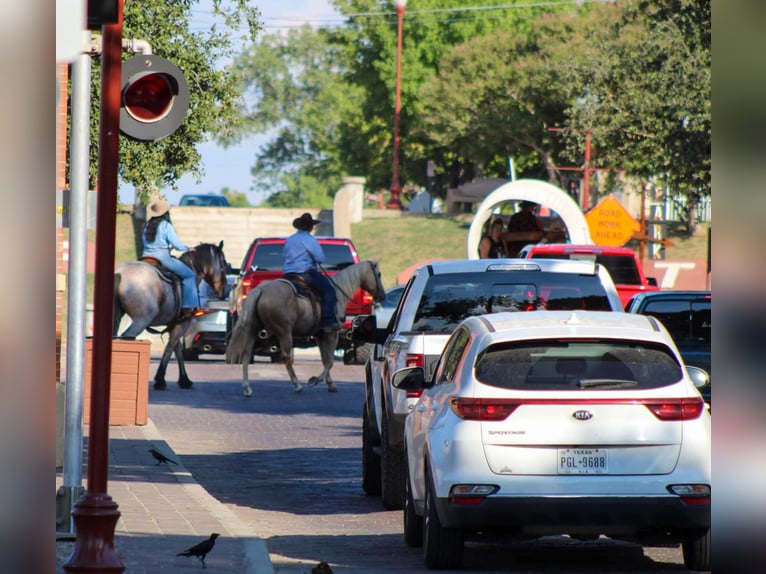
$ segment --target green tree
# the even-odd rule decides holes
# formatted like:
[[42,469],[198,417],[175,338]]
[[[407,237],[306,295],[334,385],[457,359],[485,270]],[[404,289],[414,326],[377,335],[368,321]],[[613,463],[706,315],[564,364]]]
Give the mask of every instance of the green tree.
[[653,179],[688,197],[687,229],[693,232],[698,198],[711,194],[711,8],[708,0],[629,0],[616,6],[603,6],[594,11],[600,25],[581,27],[566,46],[550,47],[549,64],[571,89],[568,128],[569,149],[582,148],[583,133],[590,132],[597,151],[595,163],[600,166],[626,170],[627,174],[646,180]]
[[[247,0],[212,0],[215,23],[210,30],[199,32],[190,27],[192,10],[199,0],[143,0],[139,2],[125,2],[123,37],[150,41],[153,53],[173,61],[184,73],[190,89],[190,105],[188,115],[175,134],[157,142],[137,142],[121,136],[118,173],[122,181],[134,185],[140,198],[144,199],[152,191],[168,187],[175,188],[176,181],[187,171],[201,177],[200,157],[195,146],[215,136],[221,137],[236,127],[239,121],[237,110],[240,98],[233,71],[220,63],[235,53],[238,30],[252,40],[260,29],[258,9],[249,6]],[[100,57],[94,57],[92,70],[90,173],[93,185],[97,174],[98,158],[98,135],[100,100]],[[123,60],[134,56],[125,54]]]
[[231,207],[251,207],[249,202],[245,193],[239,192],[231,189],[227,187],[221,188],[221,193],[228,201]]

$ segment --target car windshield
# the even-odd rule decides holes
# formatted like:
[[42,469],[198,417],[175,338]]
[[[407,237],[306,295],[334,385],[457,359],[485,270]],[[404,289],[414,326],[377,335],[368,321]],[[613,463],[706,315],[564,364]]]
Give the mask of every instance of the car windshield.
[[480,272],[476,273],[459,273],[435,275],[429,278],[417,310],[412,330],[443,333],[451,333],[460,321],[469,316],[505,311],[556,310],[567,310],[578,309],[611,311],[605,290],[597,276],[541,272]]
[[678,382],[682,376],[681,366],[667,347],[656,343],[627,340],[561,340],[557,339],[494,344],[480,354],[475,364],[475,376],[480,382],[500,388],[534,390],[604,390],[649,389],[667,386]]
[[[263,243],[257,246],[251,265],[253,270],[270,271],[281,271],[283,267],[283,257],[282,255],[284,243]],[[352,253],[348,246],[344,244],[320,244],[325,255],[325,261],[321,266],[326,270],[339,270],[354,264]]]

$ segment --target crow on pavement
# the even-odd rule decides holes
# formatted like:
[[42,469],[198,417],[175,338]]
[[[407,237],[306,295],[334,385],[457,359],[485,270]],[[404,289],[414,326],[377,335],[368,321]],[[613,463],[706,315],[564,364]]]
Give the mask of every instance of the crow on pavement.
[[205,568],[205,556],[211,551],[215,544],[215,539],[220,535],[217,533],[212,533],[209,538],[184,551],[177,554],[177,556],[184,556],[188,557],[195,556],[201,560],[203,568]]
[[332,570],[327,562],[322,561],[316,566],[312,568],[312,574],[333,574]]
[[164,462],[165,463],[172,463],[177,465],[177,462],[167,457],[155,448],[152,448],[148,450],[157,461],[157,466]]

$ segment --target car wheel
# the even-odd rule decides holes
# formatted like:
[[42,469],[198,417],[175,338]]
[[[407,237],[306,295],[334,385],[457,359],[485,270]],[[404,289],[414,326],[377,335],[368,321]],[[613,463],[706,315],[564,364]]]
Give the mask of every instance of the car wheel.
[[362,452],[362,487],[366,495],[373,495],[377,496],[381,494],[381,465],[380,456],[374,452],[369,427],[369,418],[366,405],[363,405]]
[[[408,469],[405,476],[405,497],[403,514],[405,543],[410,547],[423,547],[423,518],[415,512],[414,502],[411,491],[409,471]],[[408,459],[405,454],[405,461]]]
[[682,541],[682,552],[685,566],[690,570],[701,571],[707,571],[711,570],[711,563],[710,559],[711,549],[711,537],[710,528],[702,531],[695,531],[687,533]]
[[388,439],[387,418],[384,413],[382,421],[381,442],[381,498],[384,507],[389,510],[399,510],[403,509],[404,503],[405,463],[403,451],[391,447]]
[[434,504],[435,498],[435,491],[429,475],[426,479],[426,492],[423,522],[423,556],[426,567],[430,569],[458,569],[462,567],[464,547],[463,533],[459,528],[443,528]]
[[199,358],[199,351],[192,349],[183,349],[182,353],[184,360],[191,361],[197,361]]

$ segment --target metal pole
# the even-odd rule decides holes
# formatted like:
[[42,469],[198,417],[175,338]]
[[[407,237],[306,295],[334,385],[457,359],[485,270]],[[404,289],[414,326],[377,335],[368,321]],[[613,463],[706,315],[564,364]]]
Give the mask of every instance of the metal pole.
[[[85,350],[84,346],[85,338],[87,251],[87,205],[89,184],[90,102],[91,59],[89,54],[81,54],[72,67],[72,100],[70,159],[70,214],[68,280],[68,307],[66,352],[67,360],[63,484],[60,494],[63,500],[63,515],[57,518],[57,532],[74,534],[74,526],[71,518],[72,504],[82,496],[82,420]],[[90,31],[83,33],[84,45],[90,44]]]
[[584,214],[590,208],[590,171],[591,149],[591,133],[586,131],[585,156],[583,170],[584,174],[583,185],[583,198],[582,203]]
[[386,207],[390,209],[402,209],[402,204],[400,198],[401,187],[400,183],[398,170],[400,138],[399,134],[400,124],[400,116],[401,68],[402,46],[402,27],[403,17],[406,7],[406,3],[401,5],[396,5],[396,10],[398,23],[397,28],[397,46],[396,69],[395,108],[394,112],[393,173],[391,189],[391,197]]
[[94,333],[87,492],[76,504],[72,513],[77,531],[77,536],[74,550],[63,569],[68,573],[116,572],[121,574],[125,569],[114,548],[114,530],[120,515],[116,504],[107,493],[110,376],[111,368],[113,288],[118,173],[119,119],[121,96],[121,49],[123,13],[123,1],[118,0],[117,23],[102,26],[103,37],[100,122],[96,242],[96,265],[94,299]]

